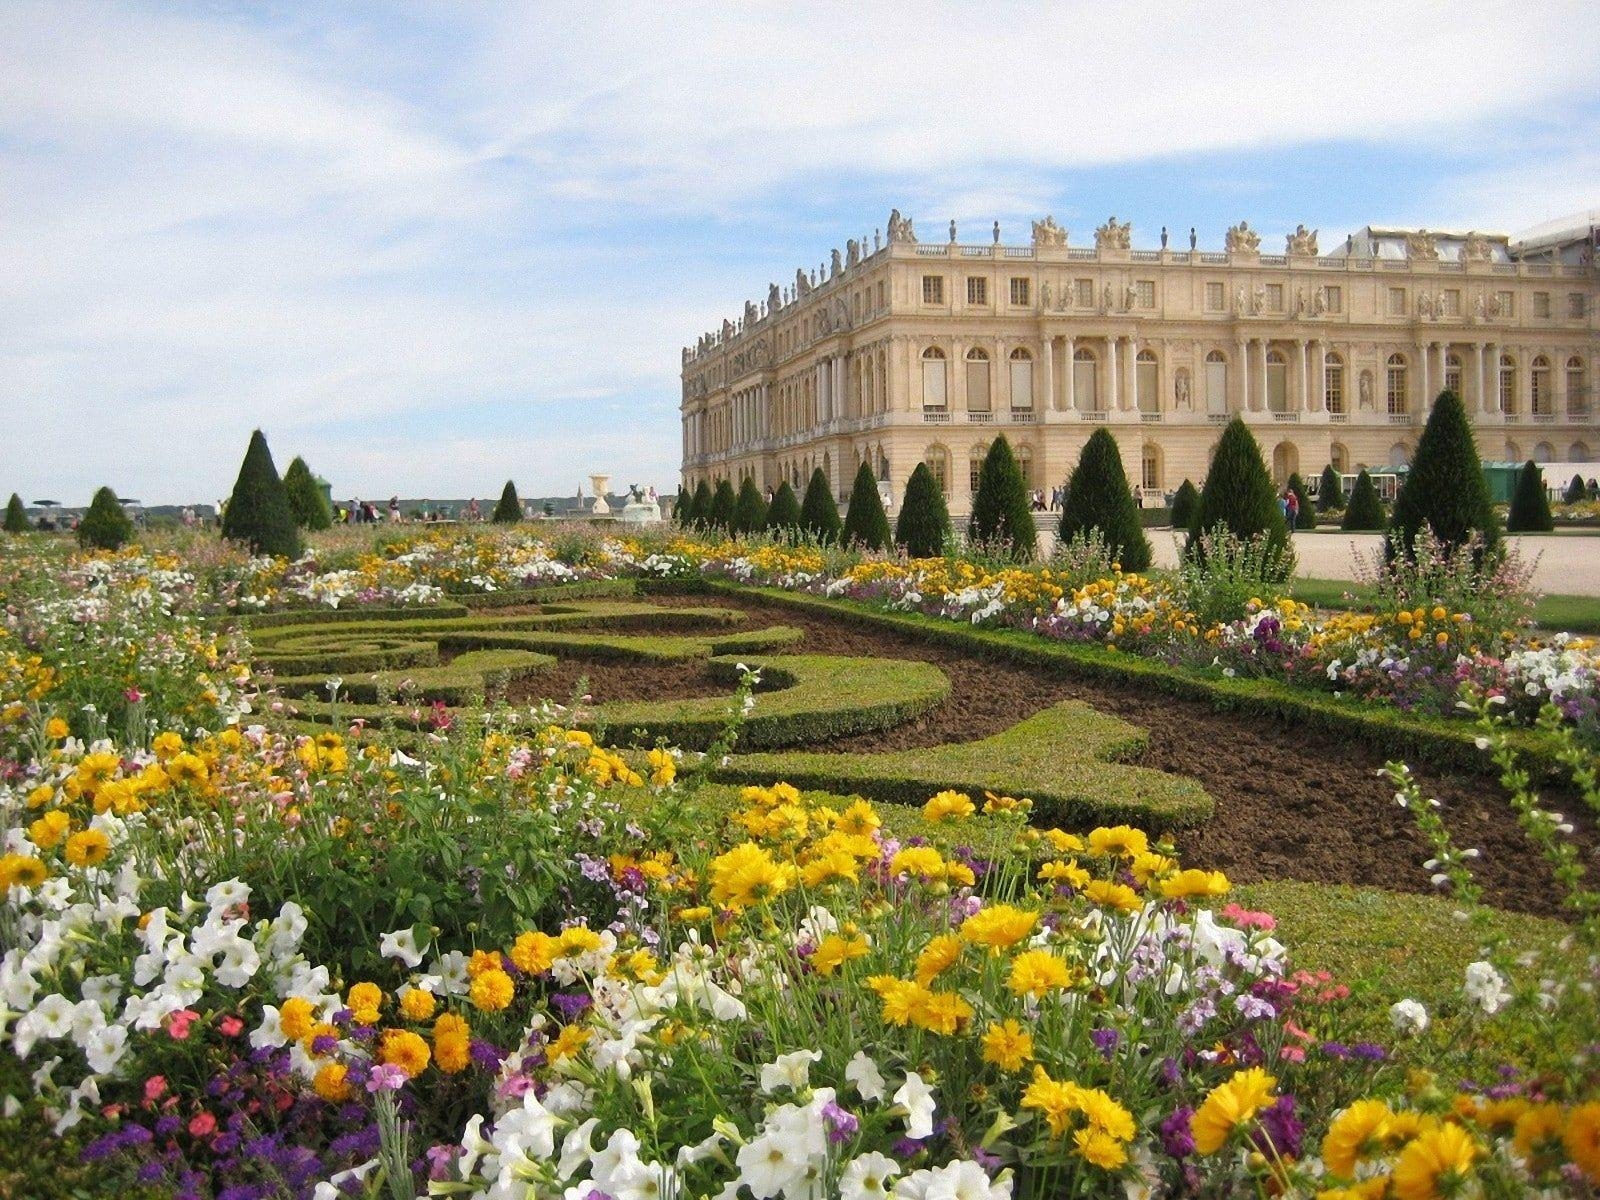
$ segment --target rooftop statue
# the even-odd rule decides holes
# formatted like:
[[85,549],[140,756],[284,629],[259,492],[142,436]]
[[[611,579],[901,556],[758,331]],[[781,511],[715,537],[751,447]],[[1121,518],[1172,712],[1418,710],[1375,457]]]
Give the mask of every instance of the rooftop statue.
[[1406,255],[1409,260],[1437,261],[1438,251],[1435,236],[1423,229],[1406,234]]
[[1487,237],[1479,233],[1473,231],[1468,233],[1461,250],[1461,261],[1466,262],[1487,262],[1492,260],[1492,245]]
[[912,219],[908,217],[903,217],[897,208],[891,210],[887,227],[887,239],[890,244],[900,243],[913,244],[917,242]]
[[802,298],[808,295],[811,290],[811,285],[803,268],[797,268],[795,276],[795,281],[796,295]]
[[1228,229],[1225,241],[1225,248],[1228,254],[1240,253],[1259,254],[1260,248],[1260,234],[1249,228],[1247,221],[1242,221],[1237,225]]
[[1068,231],[1054,221],[1053,216],[1048,215],[1041,221],[1036,219],[1032,224],[1032,241],[1034,246],[1060,248],[1067,246]]
[[1129,250],[1131,246],[1131,222],[1118,223],[1114,215],[1108,219],[1107,223],[1097,228],[1095,238],[1096,250]]
[[1308,231],[1303,224],[1298,224],[1296,230],[1287,237],[1287,253],[1292,256],[1301,256],[1314,257],[1318,255],[1317,231],[1313,230]]

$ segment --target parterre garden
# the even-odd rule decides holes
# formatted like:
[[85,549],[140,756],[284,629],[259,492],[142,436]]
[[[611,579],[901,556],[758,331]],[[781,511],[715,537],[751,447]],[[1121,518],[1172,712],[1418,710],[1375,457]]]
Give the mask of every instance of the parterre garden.
[[1032,567],[970,558],[896,559],[792,540],[517,530],[324,537],[302,558],[251,557],[202,537],[86,555],[28,537],[3,544],[0,645],[0,1089],[7,1093],[0,1189],[18,1195],[144,1193],[192,1196],[872,1197],[1592,1195],[1600,1183],[1600,908],[1594,888],[1596,662],[1587,643],[1486,623],[1448,600],[1362,615],[1318,613],[1270,593],[1235,597],[1067,558]]

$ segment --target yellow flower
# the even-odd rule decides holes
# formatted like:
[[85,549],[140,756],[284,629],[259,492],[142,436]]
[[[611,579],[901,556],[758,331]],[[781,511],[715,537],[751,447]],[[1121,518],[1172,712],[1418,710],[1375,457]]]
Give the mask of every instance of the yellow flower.
[[303,1040],[312,1028],[315,1016],[314,1007],[309,1000],[299,997],[290,997],[284,1001],[280,1009],[280,1028],[287,1039],[296,1042]]
[[864,801],[856,801],[844,809],[840,815],[837,828],[844,832],[863,837],[870,837],[881,825],[880,819],[871,805]]
[[0,856],[0,895],[5,894],[13,886],[32,888],[41,885],[48,876],[44,864],[36,857],[12,853]]
[[1196,1149],[1202,1156],[1214,1153],[1224,1145],[1235,1130],[1251,1121],[1257,1112],[1271,1101],[1276,1079],[1260,1068],[1253,1067],[1237,1073],[1229,1080],[1212,1089],[1195,1113],[1191,1123]]
[[1033,949],[1019,954],[1013,961],[1007,985],[1017,995],[1031,995],[1038,998],[1053,990],[1067,989],[1072,983],[1072,972],[1067,963],[1057,955],[1043,949]]
[[110,843],[108,835],[102,829],[87,829],[74,834],[67,839],[64,854],[68,862],[75,866],[84,867],[97,865],[106,859],[110,851]]
[[1088,884],[1091,878],[1089,872],[1073,861],[1054,860],[1043,865],[1038,872],[1039,881],[1064,884],[1076,890],[1080,890]]
[[1551,1102],[1531,1106],[1516,1122],[1514,1134],[1514,1143],[1518,1151],[1527,1159],[1560,1144],[1565,1122],[1565,1114],[1560,1105]]
[[1092,1126],[1086,1126],[1077,1130],[1073,1136],[1074,1148],[1085,1161],[1106,1170],[1115,1170],[1127,1162],[1127,1154],[1123,1145],[1105,1132]]
[[665,787],[674,781],[677,771],[676,763],[670,751],[654,748],[647,752],[647,760],[651,769],[651,783],[658,787]]
[[183,750],[184,746],[183,738],[177,733],[170,731],[166,731],[156,735],[152,742],[151,747],[157,759],[164,762]]
[[71,820],[67,814],[59,810],[51,810],[28,825],[29,840],[42,849],[47,850],[54,848],[67,834],[71,827]]
[[934,880],[943,878],[946,868],[945,860],[934,847],[921,846],[904,848],[896,853],[890,863],[890,872],[895,875],[915,875],[924,880]]
[[1158,886],[1162,896],[1171,899],[1198,897],[1214,897],[1226,894],[1231,885],[1222,871],[1209,871],[1190,868],[1161,880]]
[[164,764],[164,770],[174,785],[201,788],[205,786],[208,780],[209,770],[205,761],[193,753],[185,752],[176,755]]
[[588,1028],[577,1025],[569,1025],[563,1028],[555,1040],[550,1043],[547,1049],[548,1060],[552,1065],[567,1057],[577,1054],[590,1039],[592,1033]]
[[482,1011],[500,1011],[510,1004],[514,994],[514,985],[509,975],[502,970],[495,969],[482,972],[472,980],[469,993],[473,1004]]
[[944,971],[959,959],[963,945],[961,938],[953,934],[936,935],[919,955],[916,968],[917,983],[927,986]]
[[1325,1164],[1332,1173],[1346,1179],[1354,1178],[1359,1160],[1382,1152],[1390,1131],[1394,1115],[1384,1102],[1373,1099],[1362,1099],[1354,1102],[1338,1114],[1330,1124],[1322,1143],[1322,1156]]
[[498,951],[475,950],[468,961],[467,969],[469,977],[474,979],[479,975],[487,971],[503,969],[503,959]]
[[1052,1080],[1042,1067],[1036,1065],[1033,1080],[1025,1091],[1020,1102],[1020,1108],[1041,1112],[1049,1125],[1053,1139],[1064,1135],[1078,1106],[1082,1088],[1072,1082]]
[[929,993],[928,989],[914,981],[885,975],[868,977],[867,984],[879,997],[882,1003],[882,1014],[884,1021],[897,1026],[906,1026],[912,1022],[913,1013]]
[[1051,842],[1052,846],[1058,854],[1082,853],[1087,848],[1081,837],[1056,828],[1044,830],[1044,836]]
[[456,1014],[447,1012],[439,1016],[434,1025],[434,1059],[440,1070],[447,1074],[459,1073],[470,1064],[470,1030],[467,1020]]
[[514,964],[525,973],[536,975],[550,970],[558,951],[559,945],[558,939],[539,931],[530,931],[522,934],[514,941],[509,956]]
[[1131,859],[1149,850],[1148,837],[1142,830],[1125,825],[1118,826],[1097,828],[1089,833],[1088,844],[1089,852],[1097,856],[1118,855]]
[[964,1030],[973,1015],[973,1008],[962,996],[952,992],[936,992],[914,985],[919,989],[914,996],[910,1014],[911,1024],[937,1034],[951,1036]]
[[960,928],[961,936],[969,942],[996,950],[1012,946],[1030,934],[1037,923],[1039,913],[1019,909],[1005,904],[993,904],[966,918]]
[[864,957],[870,951],[870,940],[864,935],[846,938],[831,932],[822,939],[809,959],[811,965],[818,974],[824,976],[830,975],[847,961]]
[[1020,1071],[1025,1063],[1033,1058],[1034,1043],[1032,1037],[1012,1018],[1003,1022],[991,1024],[982,1038],[983,1061],[993,1064],[1008,1072]]
[[598,950],[603,945],[599,935],[585,926],[577,925],[566,928],[562,931],[559,938],[560,957],[575,957]]
[[1394,1191],[1399,1200],[1438,1200],[1458,1194],[1470,1176],[1480,1149],[1469,1133],[1457,1124],[1440,1124],[1423,1132],[1402,1150],[1393,1170]]
[[352,1091],[347,1080],[347,1067],[340,1063],[330,1062],[322,1065],[317,1071],[313,1081],[313,1088],[320,1097],[331,1103],[340,1103],[349,1098]]
[[1140,901],[1137,893],[1127,885],[1109,880],[1094,879],[1090,881],[1083,890],[1084,897],[1095,905],[1125,912],[1135,912],[1140,906]]
[[436,1009],[436,998],[429,992],[420,988],[411,988],[401,997],[400,1008],[403,1014],[412,1021],[425,1021],[432,1017]]
[[962,819],[972,816],[976,810],[972,800],[967,794],[947,789],[933,796],[923,807],[923,816],[931,823],[939,823],[953,819]]
[[1569,1115],[1562,1143],[1569,1158],[1585,1175],[1592,1184],[1600,1184],[1600,1100],[1585,1103],[1574,1108]]
[[67,722],[59,717],[51,717],[45,724],[45,733],[48,738],[55,740],[65,739],[71,733]]
[[400,1067],[409,1078],[414,1078],[426,1069],[431,1057],[429,1045],[422,1037],[408,1030],[389,1029],[383,1035],[380,1047],[380,1059],[383,1063]]
[[738,910],[775,898],[790,889],[796,877],[796,870],[792,865],[776,863],[765,849],[752,842],[746,842],[713,860],[709,868],[712,900],[727,908]]
[[351,1011],[356,1023],[366,1025],[376,1024],[379,1019],[379,1012],[383,999],[383,991],[371,982],[359,982],[350,988],[346,1000],[346,1005]]
[[834,851],[810,857],[800,868],[800,877],[806,886],[816,888],[836,880],[855,882],[859,876],[857,860],[845,851]]

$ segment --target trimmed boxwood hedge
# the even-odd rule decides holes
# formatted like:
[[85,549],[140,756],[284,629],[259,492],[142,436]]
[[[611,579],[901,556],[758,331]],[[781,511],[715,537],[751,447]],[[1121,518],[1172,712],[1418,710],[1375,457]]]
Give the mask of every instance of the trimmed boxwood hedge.
[[271,612],[240,614],[235,619],[240,626],[253,631],[288,626],[341,624],[354,622],[407,621],[422,619],[455,619],[469,616],[469,610],[461,604],[441,603],[425,607],[380,607],[340,609],[320,608],[289,609]]
[[638,592],[633,579],[602,579],[488,592],[472,592],[450,593],[453,599],[472,610],[489,609],[527,605],[545,605],[580,599],[629,597]]
[[[402,684],[408,682],[414,686],[409,698],[428,704],[440,702],[450,706],[477,705],[504,692],[509,683],[555,666],[557,659],[552,655],[514,649],[492,649],[464,652],[448,664],[408,669],[385,670],[342,679],[340,695],[353,703],[376,704],[380,694],[395,698]],[[293,697],[325,693],[330,672],[278,677],[275,682],[281,693]]]
[[918,805],[946,787],[980,795],[986,791],[1033,800],[1035,821],[1080,827],[1128,821],[1152,832],[1201,824],[1214,813],[1213,801],[1196,780],[1130,764],[1148,745],[1148,732],[1078,701],[1068,701],[1044,710],[996,735],[976,741],[878,754],[793,753],[742,755],[713,770],[713,777],[726,782],[760,784],[782,779],[798,787],[860,793],[873,800]]

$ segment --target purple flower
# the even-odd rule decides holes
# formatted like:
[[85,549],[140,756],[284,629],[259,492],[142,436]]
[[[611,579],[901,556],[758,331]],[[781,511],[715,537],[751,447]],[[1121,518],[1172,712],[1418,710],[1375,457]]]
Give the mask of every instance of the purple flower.
[[1321,1044],[1319,1048],[1320,1052],[1329,1057],[1342,1060],[1351,1056],[1351,1049],[1342,1043],[1330,1041]]
[[470,1040],[470,1056],[473,1062],[481,1068],[488,1071],[497,1071],[505,1056],[500,1050],[490,1043],[475,1038]]
[[1369,1061],[1384,1061],[1388,1055],[1382,1046],[1372,1042],[1359,1042],[1350,1047],[1351,1056],[1358,1059]]
[[561,1013],[565,1021],[569,1023],[579,1014],[589,1007],[592,1002],[590,995],[580,993],[557,993],[551,997],[551,1002]]
[[1195,1147],[1191,1126],[1193,1109],[1187,1106],[1181,1106],[1161,1122],[1160,1129],[1163,1148],[1172,1157],[1182,1159],[1194,1153]]
[[1112,1057],[1120,1041],[1120,1035],[1117,1030],[1108,1028],[1092,1030],[1089,1035],[1091,1040],[1103,1057],[1109,1061]]
[[828,1138],[835,1144],[843,1144],[851,1140],[859,1129],[859,1120],[852,1114],[831,1100],[823,1107],[822,1115],[828,1127]]
[[1159,1065],[1159,1074],[1164,1084],[1169,1088],[1176,1088],[1181,1080],[1181,1073],[1179,1065],[1176,1060],[1170,1057],[1165,1057]]
[[1295,1115],[1295,1101],[1291,1095],[1281,1095],[1276,1102],[1259,1114],[1259,1129],[1251,1139],[1264,1154],[1275,1150],[1278,1156],[1290,1159],[1298,1158],[1301,1154],[1304,1130],[1302,1124]]
[[314,1054],[323,1057],[331,1056],[335,1052],[338,1043],[336,1038],[330,1034],[319,1034],[313,1039],[312,1048]]

